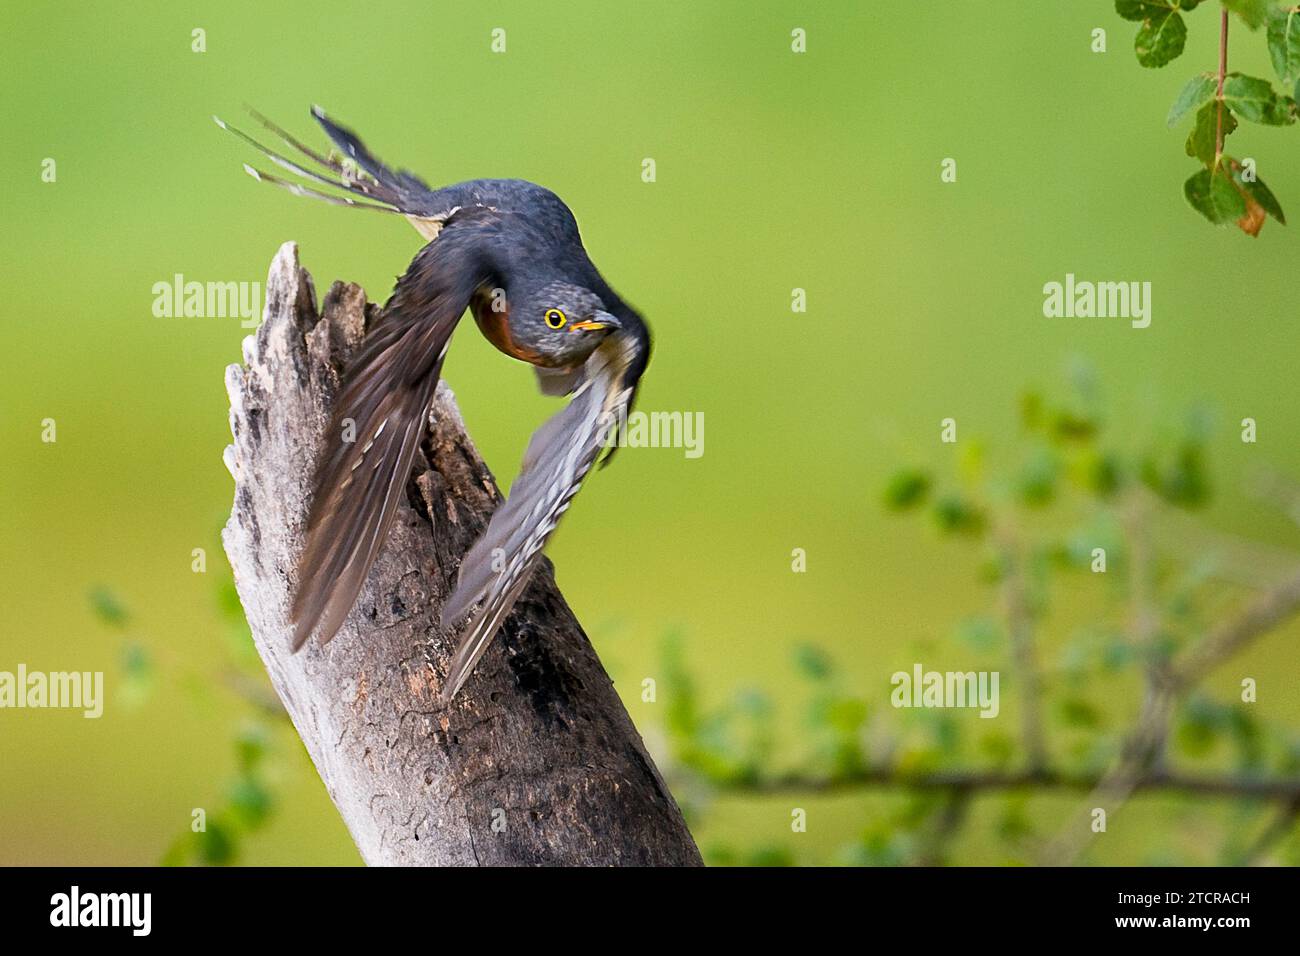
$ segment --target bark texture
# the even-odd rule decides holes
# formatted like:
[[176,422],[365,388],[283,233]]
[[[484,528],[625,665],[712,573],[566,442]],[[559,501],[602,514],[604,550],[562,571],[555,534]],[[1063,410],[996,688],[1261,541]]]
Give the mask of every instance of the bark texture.
[[461,559],[501,499],[493,478],[468,437],[450,391],[440,383],[429,427],[392,531],[347,622],[328,646],[311,641],[298,655],[290,654],[289,602],[303,541],[313,469],[343,368],[377,310],[357,285],[334,283],[318,312],[311,277],[300,267],[295,244],[285,243],[270,266],[264,324],[244,342],[244,363],[226,370],[234,441],[224,456],[236,482],[233,511],[222,537],[251,630],[272,681],[365,861],[373,865],[698,865],[701,858],[679,811],[583,631],[556,588],[550,563],[545,561],[465,687],[448,709],[439,708],[435,699],[456,639],[436,623]]

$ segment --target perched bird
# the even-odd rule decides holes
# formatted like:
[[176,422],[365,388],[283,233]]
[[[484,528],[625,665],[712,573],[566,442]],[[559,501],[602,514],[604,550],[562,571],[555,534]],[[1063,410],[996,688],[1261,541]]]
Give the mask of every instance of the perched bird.
[[[468,307],[485,337],[503,353],[532,364],[545,395],[571,395],[570,403],[533,434],[508,500],[496,509],[485,531],[461,562],[456,588],[441,612],[444,628],[468,617],[441,691],[444,705],[460,689],[527,583],[549,536],[632,402],[650,353],[650,336],[644,320],[614,292],[588,258],[571,210],[550,190],[523,180],[480,179],[433,189],[411,173],[386,166],[351,132],[314,107],[311,112],[341,154],[317,152],[254,111],[253,117],[301,158],[291,159],[214,117],[219,126],[238,135],[275,165],[306,181],[340,190],[337,195],[245,166],[253,178],[332,203],[404,215],[428,242],[414,257],[346,372],[319,468],[292,612],[295,651],[314,633],[327,643],[345,620],[386,537],[410,473],[453,331]],[[344,420],[355,422],[355,443],[341,441]]]

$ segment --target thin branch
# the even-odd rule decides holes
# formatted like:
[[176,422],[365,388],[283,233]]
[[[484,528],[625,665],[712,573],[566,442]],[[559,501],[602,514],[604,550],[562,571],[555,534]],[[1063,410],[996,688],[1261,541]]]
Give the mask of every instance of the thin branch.
[[1271,471],[1265,471],[1257,480],[1251,490],[1253,497],[1279,508],[1296,524],[1300,526],[1300,485],[1287,476]]
[[1001,550],[1005,567],[1002,596],[1014,666],[1022,688],[1022,735],[1030,771],[1046,766],[1047,752],[1043,732],[1041,674],[1033,634],[1033,614],[1029,599],[1024,564],[1024,549],[1010,532],[1004,530]]
[[958,833],[966,820],[971,802],[975,792],[971,787],[949,790],[930,830],[924,835],[922,848],[917,855],[916,864],[920,866],[939,866],[945,863],[945,847]]
[[1162,748],[1173,707],[1174,699],[1167,685],[1147,684],[1141,708],[1133,729],[1124,743],[1119,761],[1099,779],[1081,808],[1043,850],[1042,857],[1045,864],[1057,866],[1073,865],[1096,835],[1087,824],[1094,808],[1102,806],[1110,817],[1124,805],[1133,794],[1144,787],[1144,781],[1168,778],[1167,773],[1156,758]]
[[1094,807],[1104,807],[1109,814],[1118,811],[1134,792],[1140,779],[1163,772],[1164,745],[1173,702],[1168,690],[1168,661],[1160,656],[1155,640],[1158,628],[1158,619],[1151,593],[1152,564],[1147,517],[1147,502],[1140,494],[1131,498],[1122,513],[1127,545],[1131,640],[1143,664],[1143,695],[1138,717],[1123,744],[1118,761],[1098,781],[1083,804],[1042,851],[1042,860],[1049,865],[1066,866],[1075,863],[1096,834],[1087,824]]
[[[1157,550],[1179,556],[1194,552],[1211,559],[1201,572],[1209,578],[1249,588],[1256,591],[1265,589],[1300,565],[1300,554],[1293,548],[1256,541],[1206,526],[1183,510],[1172,509],[1160,521],[1161,536],[1152,539]],[[1292,505],[1297,508],[1296,515],[1300,518],[1300,496]]]
[[1168,722],[1178,698],[1222,662],[1274,628],[1300,609],[1300,569],[1283,582],[1261,595],[1232,620],[1216,630],[1183,655],[1178,663],[1162,665],[1158,671],[1147,670],[1146,691],[1140,713],[1117,765],[1099,781],[1087,804],[1046,848],[1043,858],[1055,865],[1070,865],[1095,835],[1081,820],[1093,806],[1104,806],[1112,816],[1141,784],[1142,779],[1151,779],[1150,766],[1160,753],[1167,730]]
[[1262,594],[1247,606],[1241,614],[1214,631],[1185,653],[1180,661],[1171,669],[1170,678],[1173,689],[1181,692],[1192,686],[1218,665],[1276,627],[1289,617],[1300,611],[1300,568],[1276,586]]
[[1280,809],[1275,817],[1238,861],[1240,865],[1252,865],[1261,861],[1267,852],[1290,833],[1300,815],[1300,796],[1298,796]]
[[[1041,790],[1094,791],[1103,783],[1103,775],[1049,769],[1037,771],[957,770],[917,774],[885,768],[877,768],[833,778],[822,778],[793,774],[756,781],[716,782],[718,791],[766,796],[790,794],[832,794],[856,792],[865,789],[888,789],[968,792],[973,793],[1030,789]],[[1241,797],[1274,800],[1292,800],[1300,798],[1300,777],[1268,777],[1247,775],[1213,775],[1159,771],[1138,776],[1132,781],[1131,790],[1179,792],[1206,796]]]
[[1165,724],[1156,720],[1168,717],[1168,709],[1159,698],[1168,682],[1169,663],[1157,644],[1160,620],[1152,592],[1153,562],[1150,539],[1147,500],[1139,494],[1125,511],[1128,545],[1128,575],[1132,641],[1143,665],[1143,701],[1133,737],[1129,742],[1128,752],[1137,752],[1144,767],[1147,761],[1162,762],[1164,753]]
[[1223,121],[1224,88],[1227,69],[1227,60],[1229,17],[1229,11],[1225,6],[1221,12],[1221,30],[1220,37],[1216,116],[1216,165],[1223,152],[1224,144]]

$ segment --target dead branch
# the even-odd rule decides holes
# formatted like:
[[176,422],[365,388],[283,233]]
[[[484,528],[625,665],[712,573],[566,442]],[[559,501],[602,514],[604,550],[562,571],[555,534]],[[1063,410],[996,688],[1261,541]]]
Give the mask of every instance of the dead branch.
[[270,266],[264,324],[245,343],[244,365],[227,369],[233,441],[224,458],[236,481],[233,512],[222,536],[254,639],[275,688],[367,864],[699,864],[700,856],[678,810],[588,640],[556,588],[550,563],[541,568],[467,685],[447,710],[435,702],[455,639],[436,624],[461,558],[501,499],[494,480],[468,437],[450,391],[440,384],[427,435],[392,532],[347,622],[331,643],[291,654],[287,608],[296,580],[313,470],[342,369],[378,311],[358,286],[335,283],[318,312],[311,278],[299,265],[295,244],[286,243]]

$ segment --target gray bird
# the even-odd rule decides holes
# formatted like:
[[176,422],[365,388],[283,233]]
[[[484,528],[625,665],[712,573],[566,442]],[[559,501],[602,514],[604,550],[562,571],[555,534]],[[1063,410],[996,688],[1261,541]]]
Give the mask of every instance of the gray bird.
[[[358,137],[314,107],[311,112],[343,156],[318,153],[254,111],[254,119],[324,173],[272,150],[214,116],[218,125],[236,134],[278,166],[304,180],[343,191],[339,196],[245,166],[252,177],[331,203],[390,212],[406,217],[428,242],[414,257],[347,371],[328,434],[330,443],[319,466],[293,609],[295,651],[314,633],[326,643],[344,622],[385,539],[407,482],[454,328],[468,307],[485,337],[503,353],[532,364],[545,395],[571,395],[570,403],[533,434],[510,494],[461,563],[456,588],[442,609],[444,628],[468,617],[440,693],[444,705],[458,692],[528,582],[549,536],[631,405],[650,354],[650,334],[642,318],[613,291],[588,258],[571,210],[550,190],[523,180],[480,179],[434,189],[407,171],[391,169],[371,154]],[[355,443],[341,441],[345,419],[355,422]]]

